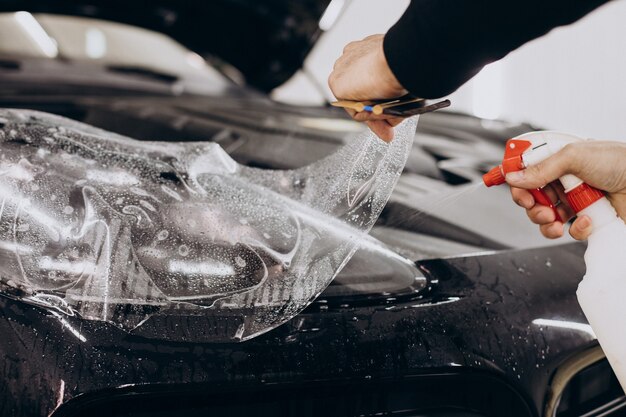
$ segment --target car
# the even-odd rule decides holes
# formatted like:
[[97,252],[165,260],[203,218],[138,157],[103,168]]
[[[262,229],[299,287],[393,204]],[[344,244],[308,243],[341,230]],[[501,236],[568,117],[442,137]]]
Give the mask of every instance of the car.
[[[370,234],[380,251],[360,248],[325,290],[307,307],[285,323],[240,342],[231,336],[237,331],[219,324],[221,318],[178,307],[159,314],[141,309],[129,301],[119,317],[136,319],[129,328],[121,321],[67,308],[67,284],[34,293],[14,283],[34,277],[15,274],[19,224],[6,208],[13,196],[4,191],[0,216],[0,348],[5,361],[0,369],[0,414],[8,416],[110,416],[121,417],[286,415],[371,416],[619,416],[626,407],[626,399],[576,301],[575,290],[584,273],[584,244],[568,241],[546,242],[511,202],[506,188],[491,190],[480,186],[481,176],[501,159],[505,140],[535,128],[529,125],[484,120],[452,111],[423,115],[405,167],[392,194]],[[43,143],[47,134],[24,135],[50,123],[65,132],[74,130],[85,147],[98,136],[125,145],[147,142],[157,149],[169,149],[171,142],[216,144],[239,164],[271,172],[298,169],[332,155],[365,129],[334,107],[322,106],[297,107],[271,101],[265,92],[285,81],[299,66],[319,33],[316,24],[327,2],[270,2],[264,6],[251,2],[222,1],[209,4],[158,1],[147,4],[108,2],[0,2],[0,137],[0,163]],[[253,39],[258,50],[242,49],[250,37],[237,37],[238,25],[259,24],[263,36]],[[50,190],[31,190],[52,207]],[[164,183],[179,178],[167,170],[159,172]],[[194,219],[201,210],[183,214]],[[111,160],[111,173],[121,162]],[[41,213],[33,221],[46,222]],[[72,157],[63,157],[69,169]]]

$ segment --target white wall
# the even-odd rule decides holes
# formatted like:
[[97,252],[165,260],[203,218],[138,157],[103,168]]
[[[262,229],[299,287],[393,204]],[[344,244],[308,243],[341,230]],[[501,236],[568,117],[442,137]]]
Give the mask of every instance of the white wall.
[[[454,109],[491,117],[529,121],[541,127],[562,130],[588,137],[626,140],[626,0],[614,0],[573,25],[555,30],[548,35],[524,46],[498,63],[488,67],[473,80],[451,96]],[[385,32],[402,13],[409,0],[353,0],[345,6],[343,13],[334,26],[323,35],[306,62],[307,71],[316,81],[318,88],[312,88],[308,78],[300,74],[276,92],[275,98],[291,102],[318,102],[323,99],[318,90],[330,97],[325,82],[334,62],[347,42],[365,37],[370,34]]]
[[451,97],[457,108],[469,112],[486,112],[492,115],[512,120],[525,120],[546,128],[562,130],[588,137],[626,140],[626,1],[618,0],[604,6],[572,25],[556,29],[544,37],[527,44],[501,61],[486,68],[473,80]]

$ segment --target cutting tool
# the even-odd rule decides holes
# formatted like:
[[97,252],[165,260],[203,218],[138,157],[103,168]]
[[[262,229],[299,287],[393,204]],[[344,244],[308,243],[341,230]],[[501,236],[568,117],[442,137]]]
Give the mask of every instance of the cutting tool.
[[450,106],[450,100],[444,100],[434,103],[429,103],[424,99],[410,95],[406,95],[398,98],[391,99],[364,101],[358,101],[342,100],[330,103],[334,106],[353,110],[357,112],[361,112],[365,111],[377,115],[383,114],[400,117],[407,117],[434,111],[443,108]]

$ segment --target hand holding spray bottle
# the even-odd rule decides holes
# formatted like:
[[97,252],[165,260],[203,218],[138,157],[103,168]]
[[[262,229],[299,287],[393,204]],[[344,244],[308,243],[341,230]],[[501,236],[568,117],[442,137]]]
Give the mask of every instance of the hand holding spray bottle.
[[[591,220],[593,229],[588,239],[588,246],[584,257],[587,271],[577,290],[578,301],[623,388],[626,389],[626,226],[602,191],[588,185],[574,175],[566,174],[559,178],[565,190],[569,204],[578,215],[587,215]],[[584,140],[572,135],[555,132],[544,131],[527,133],[507,141],[504,157],[501,165],[495,167],[482,177],[488,187],[503,184],[507,173],[518,171],[537,164],[558,152],[568,144]],[[529,190],[537,203],[551,207],[555,214],[557,220],[561,220],[559,214],[543,189]]]

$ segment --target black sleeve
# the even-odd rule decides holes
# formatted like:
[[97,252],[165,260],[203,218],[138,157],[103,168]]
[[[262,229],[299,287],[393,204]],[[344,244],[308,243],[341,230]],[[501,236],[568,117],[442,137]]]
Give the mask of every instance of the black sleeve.
[[412,0],[407,10],[397,23],[389,30],[384,39],[384,52],[390,68],[402,85],[413,94],[425,98],[438,98],[453,92],[477,73],[486,65],[501,58],[525,43],[545,34],[555,27],[572,23],[609,0]]

